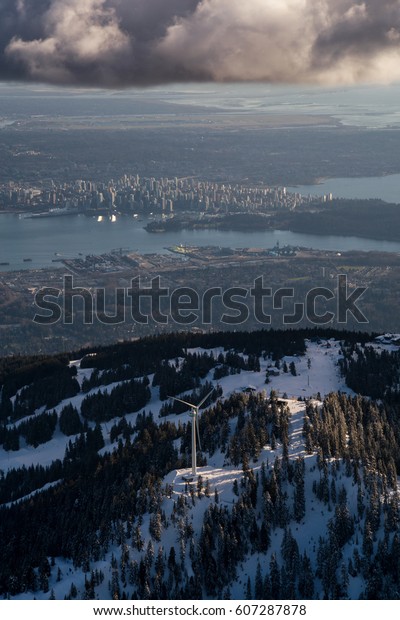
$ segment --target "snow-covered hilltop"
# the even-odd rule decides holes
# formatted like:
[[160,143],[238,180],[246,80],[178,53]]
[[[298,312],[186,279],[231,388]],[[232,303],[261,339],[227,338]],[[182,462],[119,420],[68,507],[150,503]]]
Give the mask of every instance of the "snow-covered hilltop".
[[[107,351],[37,371],[31,382],[23,383],[25,375],[32,378],[32,362],[3,377],[0,416],[0,535],[6,543],[0,554],[0,591],[3,596],[19,598],[176,599],[219,599],[398,598],[400,592],[398,474],[400,465],[399,384],[399,349],[394,338],[356,339],[297,333],[285,341],[263,333],[246,341],[240,334],[229,349],[216,336],[212,342],[158,343],[159,356],[141,351],[113,352],[110,364]],[[167,397],[171,395],[196,403],[212,389],[211,402],[199,412],[198,476],[190,482],[191,423],[187,408]],[[382,386],[377,403],[368,392],[371,384]],[[364,381],[366,363],[371,375]]]

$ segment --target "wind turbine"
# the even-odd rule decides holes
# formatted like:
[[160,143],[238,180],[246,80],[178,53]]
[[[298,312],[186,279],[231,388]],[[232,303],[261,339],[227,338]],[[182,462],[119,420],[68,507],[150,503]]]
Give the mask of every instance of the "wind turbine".
[[190,411],[189,415],[192,419],[192,476],[197,476],[197,471],[196,469],[197,465],[197,459],[196,436],[196,432],[198,438],[200,450],[201,450],[201,445],[199,433],[198,413],[200,408],[213,392],[214,387],[203,399],[198,405],[195,405],[178,398],[170,396],[169,398],[182,403],[190,407]]

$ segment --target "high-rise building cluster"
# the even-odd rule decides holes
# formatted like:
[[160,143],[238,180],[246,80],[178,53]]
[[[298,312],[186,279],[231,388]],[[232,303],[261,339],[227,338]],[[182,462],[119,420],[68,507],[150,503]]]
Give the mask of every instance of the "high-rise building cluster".
[[123,212],[154,213],[172,214],[178,211],[215,212],[245,212],[254,213],[280,209],[294,209],[300,205],[316,201],[325,202],[333,200],[331,194],[322,198],[311,196],[303,196],[299,193],[289,192],[285,187],[247,186],[240,184],[220,183],[192,178],[142,178],[137,175],[124,174],[120,179],[104,182],[96,182],[89,180],[77,180],[71,183],[56,183],[51,180],[32,186],[10,182],[9,184],[0,186],[0,209],[18,208],[28,210],[59,208],[73,209],[82,212],[93,212],[105,210],[115,210]]

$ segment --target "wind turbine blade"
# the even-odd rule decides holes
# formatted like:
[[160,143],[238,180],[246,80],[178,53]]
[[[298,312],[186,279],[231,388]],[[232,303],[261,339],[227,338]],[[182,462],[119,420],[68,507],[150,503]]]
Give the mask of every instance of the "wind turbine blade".
[[190,407],[193,408],[194,406],[193,404],[178,398],[170,396],[167,397],[169,398],[182,403],[185,404]]
[[200,437],[199,428],[199,421],[198,414],[197,412],[196,419],[196,428],[198,441],[200,453],[202,450]]
[[202,405],[209,397],[213,392],[214,391],[214,387],[197,406],[197,408],[200,408]]

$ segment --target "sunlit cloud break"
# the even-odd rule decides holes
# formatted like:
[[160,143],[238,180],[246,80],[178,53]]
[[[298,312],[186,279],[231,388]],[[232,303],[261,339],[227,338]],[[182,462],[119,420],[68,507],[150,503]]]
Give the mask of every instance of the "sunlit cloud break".
[[346,0],[201,0],[0,0],[0,79],[107,87],[140,86],[173,82],[206,81],[226,82],[255,81],[273,83],[328,84],[389,83],[400,79],[400,0],[369,0],[357,3]]

